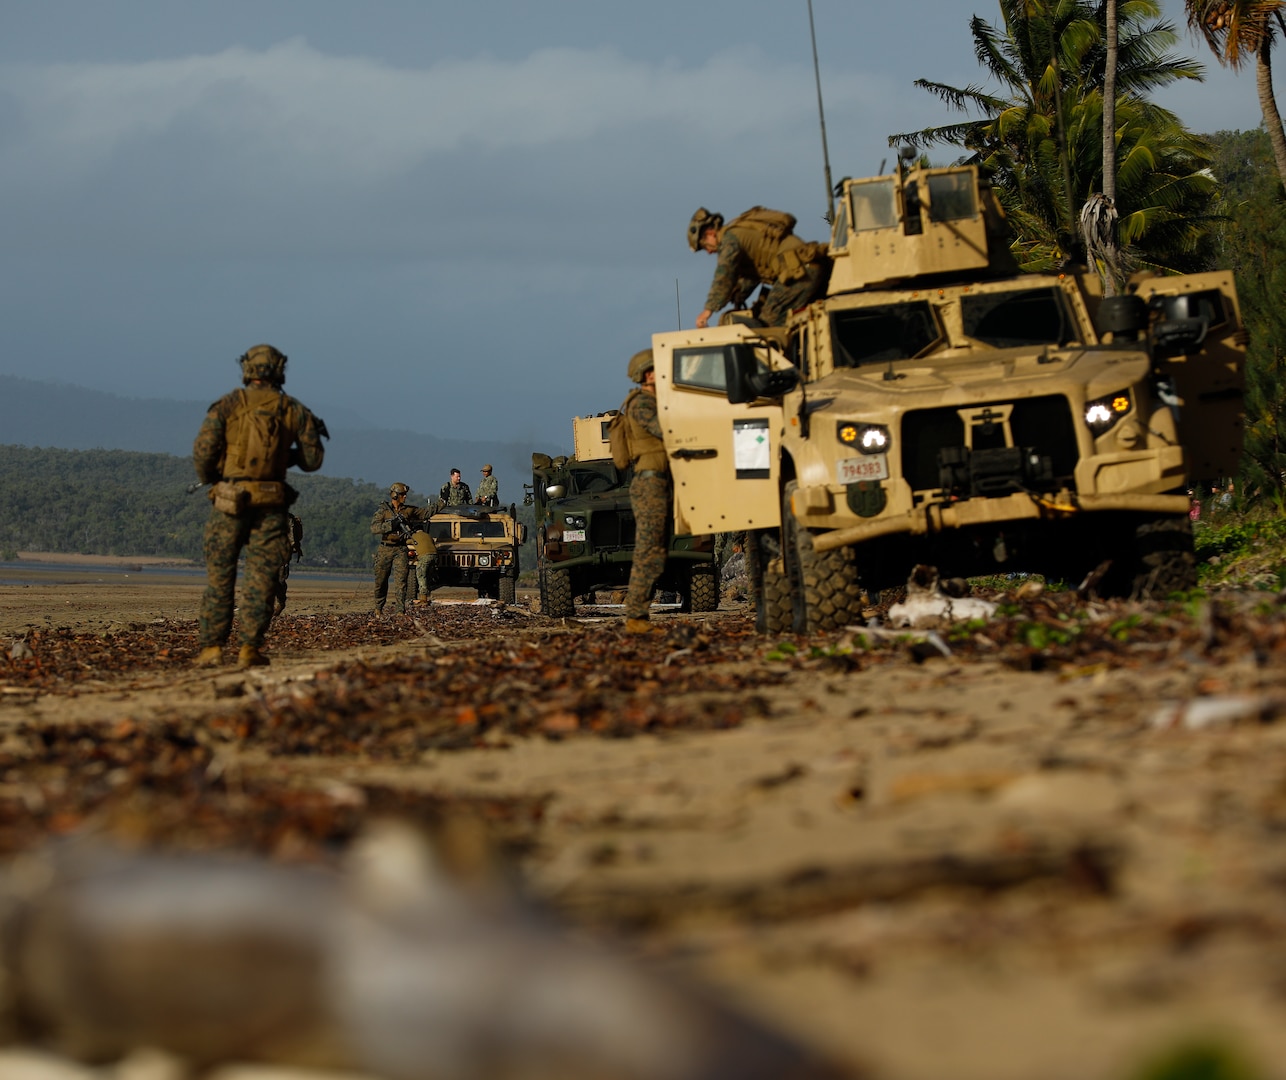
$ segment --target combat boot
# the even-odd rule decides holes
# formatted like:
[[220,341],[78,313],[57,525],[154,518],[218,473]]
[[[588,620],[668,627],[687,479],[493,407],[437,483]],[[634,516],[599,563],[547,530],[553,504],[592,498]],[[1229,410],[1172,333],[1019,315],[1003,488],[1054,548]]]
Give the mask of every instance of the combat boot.
[[624,633],[632,635],[645,635],[663,632],[660,629],[651,625],[649,620],[636,618],[627,618],[624,627]]
[[238,657],[238,668],[243,669],[259,666],[266,666],[270,663],[269,658],[264,655],[256,645],[241,645]]
[[203,647],[193,662],[195,667],[213,667],[223,665],[222,647],[217,645]]

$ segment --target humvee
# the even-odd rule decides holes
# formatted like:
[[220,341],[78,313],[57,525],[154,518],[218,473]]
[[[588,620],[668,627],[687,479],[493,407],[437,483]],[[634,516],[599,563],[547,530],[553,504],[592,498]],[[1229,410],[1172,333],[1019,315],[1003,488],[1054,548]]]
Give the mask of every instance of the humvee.
[[[606,430],[615,412],[573,419],[574,453],[572,457],[533,454],[532,500],[535,505],[538,571],[542,612],[558,618],[573,615],[575,599],[601,589],[622,589],[628,585],[634,546],[634,519],[629,496],[629,478],[613,466]],[[680,533],[671,537],[666,567],[656,589],[678,593],[683,611],[713,611],[719,607],[719,580],[711,536]]]
[[[515,507],[489,507],[460,504],[432,515],[427,532],[436,553],[437,576],[431,587],[475,587],[480,597],[488,597],[512,604],[516,597],[516,585],[520,570],[519,546],[526,540],[526,526],[517,521]],[[422,546],[416,533],[417,550]]]
[[833,266],[826,294],[778,328],[763,328],[739,315],[715,328],[654,334],[659,412],[673,471],[677,528],[695,533],[750,529],[747,558],[763,631],[823,631],[857,621],[879,590],[904,584],[915,563],[935,565],[944,578],[1026,570],[1093,589],[1100,595],[1161,596],[1196,584],[1187,486],[1202,479],[1233,475],[1241,453],[1245,341],[1232,274],[1226,271],[1167,277],[1137,274],[1120,297],[1104,297],[1097,276],[1084,271],[1021,274],[1010,256],[1006,224],[994,194],[973,166],[899,167],[894,174],[843,181],[829,245]]

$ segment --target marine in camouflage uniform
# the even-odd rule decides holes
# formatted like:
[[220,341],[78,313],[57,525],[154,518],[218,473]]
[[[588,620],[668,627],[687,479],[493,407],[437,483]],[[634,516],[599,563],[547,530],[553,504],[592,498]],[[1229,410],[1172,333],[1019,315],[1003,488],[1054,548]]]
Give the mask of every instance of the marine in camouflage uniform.
[[280,569],[290,558],[292,535],[287,506],[297,495],[284,481],[289,466],[312,472],[323,464],[325,425],[298,401],[282,392],[287,357],[270,345],[257,345],[240,358],[243,388],[224,396],[210,407],[194,443],[193,456],[198,480],[211,485],[212,510],[203,535],[208,581],[198,612],[199,666],[214,666],[222,663],[222,647],[230,635],[235,595],[237,561],[243,548],[247,554],[239,609],[240,667],[268,664],[261,648],[274,608]]
[[450,474],[450,480],[441,487],[439,495],[440,500],[447,506],[468,505],[472,500],[472,496],[469,486],[462,481],[460,469],[451,469]]
[[404,612],[409,567],[407,545],[412,534],[411,523],[427,523],[432,515],[432,509],[408,505],[404,502],[410,488],[402,482],[390,486],[390,499],[379,506],[372,519],[370,531],[381,539],[374,557],[374,611],[377,616],[382,614],[389,594],[391,577],[394,608],[399,614]]
[[494,477],[492,467],[489,463],[482,467],[483,478],[479,483],[475,501],[478,505],[497,507],[499,503],[498,494],[498,480]]
[[760,283],[771,287],[757,316],[767,326],[783,326],[792,310],[806,305],[823,293],[829,277],[830,261],[824,244],[805,242],[793,234],[794,216],[756,206],[724,226],[722,216],[699,208],[689,223],[688,238],[691,249],[718,255],[717,265],[704,308],[695,322],[698,329],[707,326],[711,316],[727,305],[741,306]]
[[289,553],[279,572],[274,598],[273,619],[286,608],[288,596],[288,582],[291,566],[291,554],[297,562],[302,556],[303,525],[301,519],[292,514],[288,514],[289,533],[291,544]]
[[635,522],[635,543],[625,607],[627,633],[647,633],[652,631],[648,621],[654,588],[665,568],[671,520],[669,469],[657,410],[652,349],[646,349],[632,357],[628,369],[630,377],[641,385],[627,396],[620,410],[627,426],[632,465],[630,496]]

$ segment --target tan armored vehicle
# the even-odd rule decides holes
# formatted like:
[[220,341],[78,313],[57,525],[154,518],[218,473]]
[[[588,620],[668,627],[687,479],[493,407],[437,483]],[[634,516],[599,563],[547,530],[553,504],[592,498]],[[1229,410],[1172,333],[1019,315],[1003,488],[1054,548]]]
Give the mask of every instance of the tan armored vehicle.
[[1074,584],[1087,580],[1102,595],[1158,596],[1196,584],[1187,485],[1235,473],[1242,448],[1243,337],[1232,272],[1135,277],[1126,296],[1104,299],[1096,277],[1082,273],[1021,274],[1011,261],[1000,207],[974,167],[900,169],[893,175],[845,181],[829,248],[834,264],[827,295],[775,330],[740,323],[654,335],[658,402],[674,476],[677,527],[696,533],[752,529],[747,559],[759,599],[762,630],[832,629],[860,619],[865,595],[903,584],[916,563],[934,564],[944,577],[1027,570]]
[[431,587],[473,587],[479,596],[497,599],[504,603],[513,603],[516,597],[516,585],[520,570],[519,548],[526,538],[526,526],[516,520],[515,507],[490,507],[463,505],[436,513],[430,518],[426,541],[424,533],[416,533],[412,540],[421,558],[436,553],[436,578]]

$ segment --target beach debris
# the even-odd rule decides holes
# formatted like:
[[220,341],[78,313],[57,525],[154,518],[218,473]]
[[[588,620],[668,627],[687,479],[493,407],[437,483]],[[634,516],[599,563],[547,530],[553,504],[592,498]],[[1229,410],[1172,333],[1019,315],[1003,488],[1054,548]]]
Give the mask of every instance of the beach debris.
[[990,619],[995,613],[997,606],[989,601],[960,594],[960,587],[953,582],[940,583],[937,568],[918,564],[907,581],[906,598],[890,607],[887,616],[889,624],[895,627],[931,627],[953,622]]
[[725,1005],[708,992],[566,933],[551,918],[520,901],[485,859],[465,851],[453,876],[446,856],[405,823],[382,820],[354,843],[341,869],[275,864],[257,858],[124,853],[87,840],[63,842],[14,861],[3,876],[7,951],[2,960],[18,1035],[84,1061],[114,1061],[143,1046],[173,1054],[198,1070],[233,1061],[360,1070],[387,1080],[538,1080],[754,1080],[774,1077],[825,1078],[845,1075],[791,1041]]

